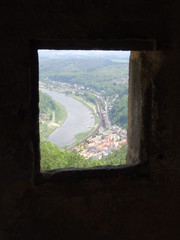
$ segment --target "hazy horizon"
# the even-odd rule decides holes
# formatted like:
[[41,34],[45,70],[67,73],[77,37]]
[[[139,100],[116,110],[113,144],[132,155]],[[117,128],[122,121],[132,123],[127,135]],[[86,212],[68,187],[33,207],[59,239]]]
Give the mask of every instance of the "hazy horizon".
[[72,58],[70,59],[76,58],[74,59],[92,58],[118,58],[129,59],[130,53],[130,51],[121,51],[103,50],[38,50],[39,57],[42,58],[47,58],[51,59],[60,58],[58,57],[65,59]]

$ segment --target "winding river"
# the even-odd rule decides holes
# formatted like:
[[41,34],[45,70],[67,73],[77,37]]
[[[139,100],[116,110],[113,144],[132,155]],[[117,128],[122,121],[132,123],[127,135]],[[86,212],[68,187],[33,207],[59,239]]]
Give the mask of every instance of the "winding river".
[[46,93],[51,96],[54,100],[60,103],[66,107],[67,115],[68,115],[62,126],[56,129],[48,138],[48,140],[52,143],[57,145],[61,148],[72,145],[76,140],[75,136],[80,133],[82,133],[88,131],[94,126],[95,120],[93,115],[91,111],[83,104],[74,98],[63,93],[59,93],[54,91],[52,91],[45,89],[39,89],[42,91]]

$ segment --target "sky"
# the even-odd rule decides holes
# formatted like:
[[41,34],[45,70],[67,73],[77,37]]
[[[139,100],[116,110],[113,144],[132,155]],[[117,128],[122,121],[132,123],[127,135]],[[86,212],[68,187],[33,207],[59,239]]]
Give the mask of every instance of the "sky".
[[64,59],[73,58],[77,59],[90,58],[106,58],[110,57],[121,58],[125,59],[129,58],[130,52],[131,51],[114,51],[96,50],[39,50],[38,53],[40,58],[66,58]]

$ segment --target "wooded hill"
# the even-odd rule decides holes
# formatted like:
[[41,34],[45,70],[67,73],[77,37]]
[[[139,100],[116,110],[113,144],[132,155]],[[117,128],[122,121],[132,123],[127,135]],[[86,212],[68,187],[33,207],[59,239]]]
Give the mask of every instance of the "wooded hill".
[[39,95],[40,93],[39,97],[40,99],[39,104],[40,114],[47,114],[49,112],[55,111],[56,109],[56,104],[53,100],[48,94],[44,93],[41,91],[39,91]]

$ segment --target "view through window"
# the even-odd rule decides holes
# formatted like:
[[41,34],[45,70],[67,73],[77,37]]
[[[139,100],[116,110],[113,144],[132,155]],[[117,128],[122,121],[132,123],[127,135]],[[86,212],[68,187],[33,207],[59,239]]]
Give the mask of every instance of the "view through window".
[[129,58],[130,52],[126,51],[107,51],[93,50],[89,51],[81,50],[38,50],[39,62],[39,92],[40,96],[39,109],[40,109],[39,116],[40,129],[41,167],[42,170],[47,170],[59,168],[82,168],[100,166],[124,164],[126,162],[127,142],[127,123],[128,101],[128,92]]

